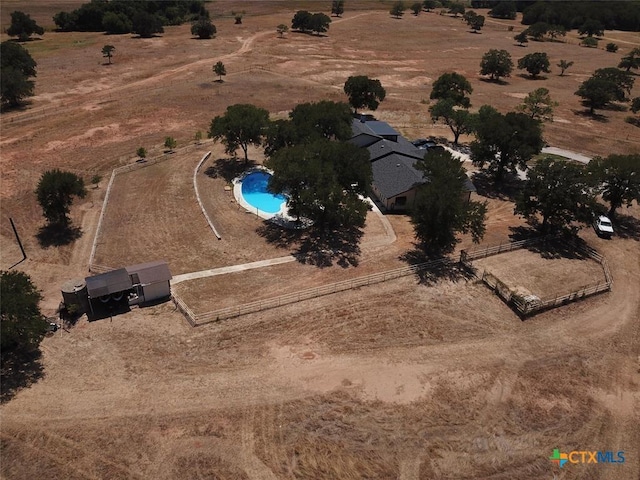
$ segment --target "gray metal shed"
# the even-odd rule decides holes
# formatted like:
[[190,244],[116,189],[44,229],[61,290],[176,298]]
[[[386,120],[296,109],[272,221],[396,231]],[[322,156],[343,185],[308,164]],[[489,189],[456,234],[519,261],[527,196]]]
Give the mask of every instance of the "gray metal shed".
[[125,267],[132,284],[136,288],[138,295],[138,303],[144,303],[149,302],[169,296],[171,292],[170,287],[170,281],[172,277],[166,261],[156,261],[152,262]]

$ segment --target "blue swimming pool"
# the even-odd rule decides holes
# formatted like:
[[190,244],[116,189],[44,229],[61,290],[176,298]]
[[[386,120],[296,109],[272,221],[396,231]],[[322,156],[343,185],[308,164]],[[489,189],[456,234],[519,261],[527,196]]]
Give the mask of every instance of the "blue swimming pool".
[[267,185],[271,175],[265,172],[258,171],[248,174],[242,181],[241,193],[243,197],[248,204],[262,212],[273,214],[279,212],[286,201],[286,197],[282,195],[275,195],[267,191]]

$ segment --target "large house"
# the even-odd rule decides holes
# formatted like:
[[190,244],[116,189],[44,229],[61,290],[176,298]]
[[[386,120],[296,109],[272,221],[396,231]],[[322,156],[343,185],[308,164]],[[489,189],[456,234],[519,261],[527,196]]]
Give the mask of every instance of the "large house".
[[[414,205],[417,188],[428,181],[420,170],[415,168],[415,163],[423,158],[428,150],[418,148],[398,133],[395,129],[385,122],[374,120],[370,117],[364,115],[359,118],[355,118],[352,123],[353,137],[348,141],[369,151],[373,174],[372,189],[378,200],[387,211],[401,211],[409,209]],[[468,199],[475,188],[469,178],[466,183],[464,195]]]

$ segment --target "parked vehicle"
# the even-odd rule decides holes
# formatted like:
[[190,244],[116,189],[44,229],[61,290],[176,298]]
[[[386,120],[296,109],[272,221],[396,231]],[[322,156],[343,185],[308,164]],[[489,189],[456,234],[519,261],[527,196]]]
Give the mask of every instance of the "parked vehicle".
[[607,216],[601,215],[595,218],[593,226],[597,235],[602,237],[609,238],[613,235],[614,232],[611,220]]

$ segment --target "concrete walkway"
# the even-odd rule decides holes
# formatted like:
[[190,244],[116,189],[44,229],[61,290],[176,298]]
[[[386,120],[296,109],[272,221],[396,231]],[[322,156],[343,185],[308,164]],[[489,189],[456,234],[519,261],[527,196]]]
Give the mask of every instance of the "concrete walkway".
[[542,149],[542,153],[545,153],[557,155],[586,164],[588,164],[591,159],[590,157],[574,152],[568,150],[562,149],[555,147],[546,147]]
[[184,281],[220,275],[237,272],[269,266],[292,262],[296,260],[294,256],[286,256],[266,260],[217,268],[183,274],[174,276],[171,281],[171,285],[175,285]]

